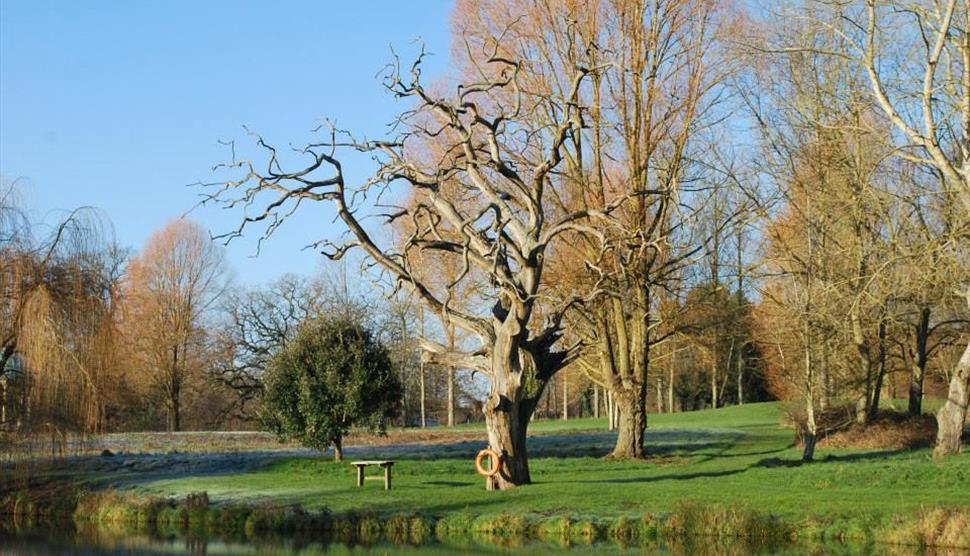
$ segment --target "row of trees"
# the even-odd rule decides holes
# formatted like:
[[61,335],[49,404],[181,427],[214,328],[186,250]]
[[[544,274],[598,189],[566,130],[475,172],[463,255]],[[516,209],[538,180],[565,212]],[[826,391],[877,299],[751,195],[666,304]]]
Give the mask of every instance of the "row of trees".
[[198,225],[178,220],[152,237],[141,254],[133,258],[115,243],[106,219],[94,209],[78,209],[51,226],[32,221],[15,184],[5,183],[2,190],[0,248],[3,336],[0,382],[0,422],[5,430],[27,433],[45,431],[62,438],[69,433],[97,432],[119,427],[156,428],[158,418],[164,416],[168,430],[179,430],[188,398],[199,422],[213,416],[201,414],[219,404],[204,401],[206,389],[199,379],[212,359],[207,312],[228,284],[221,251]]
[[450,423],[464,405],[466,417],[474,391],[469,382],[421,364],[415,340],[419,318],[406,298],[389,303],[349,288],[346,272],[325,273],[314,279],[286,276],[262,288],[235,287],[222,250],[196,222],[178,219],[152,235],[138,254],[116,246],[106,217],[93,209],[78,209],[52,224],[32,220],[15,184],[4,183],[0,199],[2,320],[4,324],[0,370],[0,430],[29,434],[44,432],[63,439],[70,433],[92,433],[119,430],[168,430],[252,427],[258,422],[262,403],[264,375],[271,359],[286,347],[304,321],[336,316],[363,326],[390,348],[395,370],[406,387],[399,424],[417,424],[419,414],[428,419],[436,401],[445,399]]
[[969,16],[965,2],[866,2],[833,5],[820,3],[788,6],[769,20],[776,24],[766,35],[764,49],[785,54],[769,57],[753,72],[762,86],[742,92],[758,127],[764,155],[757,169],[776,183],[777,210],[765,216],[764,232],[766,277],[761,315],[763,348],[770,366],[788,381],[789,395],[805,400],[805,459],[811,459],[817,431],[815,412],[840,397],[855,401],[857,420],[864,423],[876,415],[886,374],[900,368],[909,370],[909,412],[920,414],[928,364],[939,366],[952,387],[939,419],[938,455],[957,452],[967,407],[967,350],[961,363],[957,360],[966,343],[968,297],[963,292],[970,282],[967,162],[970,113],[967,58],[970,54],[964,23]]
[[[462,331],[463,342],[422,339],[427,362],[479,372],[489,383],[484,409],[490,447],[501,455],[500,489],[531,482],[525,444],[526,428],[549,382],[565,368],[579,364],[619,409],[616,457],[643,456],[649,381],[685,348],[709,364],[710,405],[723,404],[729,375],[743,384],[749,359],[761,356],[775,391],[782,391],[804,407],[805,459],[811,459],[817,431],[815,413],[836,399],[858,400],[860,420],[874,415],[885,378],[899,358],[913,368],[913,408],[917,411],[928,362],[944,367],[948,345],[966,344],[966,307],[953,293],[967,284],[970,163],[966,1],[790,2],[777,12],[746,12],[738,5],[702,0],[570,2],[508,1],[458,3],[454,22],[453,72],[447,85],[428,87],[421,79],[422,51],[411,66],[391,63],[384,82],[390,94],[409,103],[386,140],[361,140],[336,128],[298,152],[308,163],[282,157],[261,138],[269,164],[238,160],[225,167],[234,177],[210,185],[210,202],[265,207],[224,237],[230,240],[256,225],[269,235],[300,203],[327,202],[347,232],[342,238],[324,237],[315,245],[333,260],[359,248],[376,282],[407,291],[447,328]],[[970,346],[959,363],[949,366],[950,393],[939,419],[938,455],[957,452],[967,407]],[[349,184],[341,164],[350,150],[368,153],[376,164],[371,178]],[[730,305],[751,316],[754,335],[745,337],[722,314]],[[365,224],[368,217],[383,218],[388,227],[373,231]],[[721,314],[702,327],[704,306]]]

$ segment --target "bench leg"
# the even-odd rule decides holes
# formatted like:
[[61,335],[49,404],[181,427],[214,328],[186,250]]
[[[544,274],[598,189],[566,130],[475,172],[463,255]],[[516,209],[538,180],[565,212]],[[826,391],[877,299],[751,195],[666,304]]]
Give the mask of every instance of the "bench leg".
[[357,485],[358,487],[362,487],[364,483],[364,470],[363,466],[357,466]]
[[384,476],[385,490],[391,490],[391,466],[385,466],[384,471]]

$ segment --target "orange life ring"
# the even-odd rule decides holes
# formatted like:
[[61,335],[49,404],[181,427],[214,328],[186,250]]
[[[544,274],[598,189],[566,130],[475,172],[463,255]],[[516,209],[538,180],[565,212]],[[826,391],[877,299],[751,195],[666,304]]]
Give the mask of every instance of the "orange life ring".
[[[475,462],[476,471],[484,477],[488,478],[493,477],[499,473],[500,469],[500,455],[490,448],[485,448],[478,453]],[[485,469],[482,463],[486,457],[491,459],[492,465],[490,469]]]

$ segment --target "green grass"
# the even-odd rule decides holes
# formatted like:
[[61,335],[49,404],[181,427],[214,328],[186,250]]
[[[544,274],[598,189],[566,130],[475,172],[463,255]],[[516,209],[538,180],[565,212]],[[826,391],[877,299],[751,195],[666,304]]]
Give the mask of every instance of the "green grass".
[[[653,457],[645,461],[612,461],[601,459],[614,441],[602,420],[536,421],[530,428],[530,463],[534,484],[504,492],[485,492],[482,479],[474,473],[473,459],[477,449],[464,444],[446,445],[434,452],[394,453],[394,489],[383,492],[378,482],[367,482],[363,490],[356,488],[352,467],[318,458],[287,458],[251,472],[176,478],[136,483],[138,492],[179,496],[195,491],[207,491],[214,503],[235,502],[297,503],[311,509],[326,507],[333,511],[420,512],[440,516],[455,512],[483,515],[504,512],[609,517],[667,512],[687,502],[702,505],[740,504],[787,519],[800,520],[812,515],[884,516],[913,513],[930,506],[970,506],[970,453],[944,460],[932,460],[929,450],[898,452],[870,452],[818,449],[816,464],[796,465],[801,451],[792,446],[792,430],[779,427],[778,404],[751,404],[743,406],[689,413],[650,416],[646,447]],[[473,430],[482,425],[466,425],[458,430]]]

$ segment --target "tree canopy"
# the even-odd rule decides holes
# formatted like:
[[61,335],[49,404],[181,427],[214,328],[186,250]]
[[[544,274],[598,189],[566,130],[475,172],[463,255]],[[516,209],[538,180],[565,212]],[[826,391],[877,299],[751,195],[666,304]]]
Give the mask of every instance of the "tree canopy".
[[398,414],[401,396],[401,385],[392,365],[388,351],[367,329],[343,316],[314,318],[304,322],[293,340],[270,360],[266,373],[263,418],[264,423],[283,440],[296,440],[313,449],[324,450],[333,445],[335,460],[342,460],[342,439],[353,426],[384,433],[388,421]]

